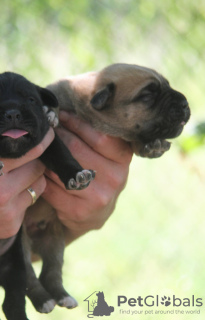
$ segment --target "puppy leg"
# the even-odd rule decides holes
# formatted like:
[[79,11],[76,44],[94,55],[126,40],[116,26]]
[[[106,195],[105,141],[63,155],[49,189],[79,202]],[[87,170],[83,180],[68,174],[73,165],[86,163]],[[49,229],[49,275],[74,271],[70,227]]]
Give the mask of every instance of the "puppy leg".
[[31,262],[31,249],[28,236],[27,237],[26,230],[24,230],[23,235],[23,241],[22,239],[23,244],[24,256],[26,271],[26,276],[27,284],[26,293],[29,298],[37,311],[41,313],[48,313],[52,311],[55,306],[55,302],[50,295],[44,288],[37,277],[36,276],[33,268]]
[[44,246],[40,245],[39,241],[39,254],[41,255],[43,262],[43,266],[41,274],[39,278],[43,286],[49,293],[59,306],[66,307],[70,309],[76,307],[77,303],[75,299],[68,294],[64,288],[62,282],[62,271],[63,259],[65,244],[65,237],[63,227],[60,222],[56,218],[56,221],[51,223],[47,226],[47,229],[43,231],[44,240],[42,239]]
[[25,267],[22,247],[21,236],[21,230],[20,230],[14,243],[12,246],[1,258],[0,265],[1,263],[1,270],[3,270],[3,276],[1,280],[3,286],[5,290],[5,298],[3,304],[3,310],[8,320],[14,320],[19,319],[24,320],[28,320],[25,311],[25,306],[26,284],[26,271]]
[[55,108],[55,109],[50,108],[46,106],[43,106],[43,110],[46,115],[47,118],[50,126],[54,128],[59,124],[58,114],[57,113],[58,109]]
[[59,177],[64,184],[67,189],[76,190],[80,190],[85,188],[89,185],[90,181],[94,179],[96,173],[92,170],[83,170],[79,163],[75,160],[70,152],[64,144],[56,134],[53,141],[50,145],[41,156],[40,158],[47,168],[55,172]]
[[170,149],[171,145],[171,143],[165,140],[156,139],[156,140],[146,144],[144,144],[140,142],[133,142],[131,145],[133,150],[136,155],[140,155],[141,157],[152,158],[156,158],[161,157],[164,153]]

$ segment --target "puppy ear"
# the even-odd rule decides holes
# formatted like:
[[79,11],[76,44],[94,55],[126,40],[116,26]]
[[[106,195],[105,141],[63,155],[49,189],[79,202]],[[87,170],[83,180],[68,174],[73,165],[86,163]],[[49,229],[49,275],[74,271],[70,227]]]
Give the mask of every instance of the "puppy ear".
[[37,86],[38,92],[39,92],[42,99],[45,105],[55,108],[58,107],[58,101],[55,95],[49,90],[48,89]]
[[114,95],[114,91],[115,87],[114,83],[110,83],[104,88],[97,92],[93,97],[90,102],[93,108],[97,110],[101,110],[109,106],[110,105],[110,101],[111,99]]

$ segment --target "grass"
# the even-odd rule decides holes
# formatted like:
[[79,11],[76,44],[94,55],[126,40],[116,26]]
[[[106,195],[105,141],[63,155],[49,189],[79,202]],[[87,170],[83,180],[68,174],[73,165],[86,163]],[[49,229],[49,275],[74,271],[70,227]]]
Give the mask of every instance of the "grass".
[[[132,312],[144,311],[140,316],[136,314],[132,317],[140,320],[159,319],[183,320],[192,319],[204,319],[203,307],[163,307],[130,307],[125,303],[121,308],[117,307],[117,295],[124,295],[130,298],[144,297],[148,295],[171,296],[191,299],[193,294],[196,298],[202,298],[205,304],[204,287],[205,277],[204,262],[205,258],[204,245],[205,235],[204,231],[205,227],[204,212],[205,205],[204,186],[204,176],[199,170],[200,166],[204,164],[205,157],[202,150],[198,150],[188,158],[183,158],[176,147],[172,146],[171,150],[161,158],[156,160],[141,159],[136,157],[132,160],[127,186],[120,196],[115,211],[102,229],[97,231],[93,231],[78,240],[66,249],[64,269],[64,283],[69,292],[78,300],[79,306],[74,310],[68,310],[57,307],[50,315],[42,315],[37,313],[27,299],[27,311],[29,319],[36,320],[62,320],[87,319],[87,303],[82,301],[95,291],[104,291],[107,303],[115,307],[115,311],[111,315],[110,319],[117,320],[129,319],[130,314],[120,313],[120,309]],[[157,310],[164,311],[172,310],[185,313],[173,314],[153,314]],[[186,310],[200,312],[200,314],[185,314]],[[40,269],[40,263],[35,265],[37,273]],[[146,310],[152,313],[144,315]],[[0,291],[0,296],[3,297],[3,291]],[[6,319],[1,314],[1,320]]]

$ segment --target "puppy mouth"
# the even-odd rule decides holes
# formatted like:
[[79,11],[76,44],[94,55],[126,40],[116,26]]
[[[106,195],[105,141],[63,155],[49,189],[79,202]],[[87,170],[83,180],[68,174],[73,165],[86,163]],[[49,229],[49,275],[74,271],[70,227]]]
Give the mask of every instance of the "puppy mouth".
[[166,122],[161,124],[160,123],[153,125],[151,125],[143,130],[140,134],[140,137],[142,141],[147,143],[156,139],[162,139],[164,140],[169,139],[173,139],[179,136],[182,132],[188,120],[187,119],[184,119],[173,125],[172,123],[170,126],[170,122]]
[[6,131],[1,134],[1,136],[8,137],[13,139],[17,139],[21,137],[29,134],[29,132],[21,129],[10,129]]

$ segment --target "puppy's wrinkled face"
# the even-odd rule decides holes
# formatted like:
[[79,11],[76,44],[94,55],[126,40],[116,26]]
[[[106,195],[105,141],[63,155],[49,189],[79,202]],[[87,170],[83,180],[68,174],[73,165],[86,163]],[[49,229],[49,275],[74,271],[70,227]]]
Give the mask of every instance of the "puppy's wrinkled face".
[[[95,91],[91,100],[91,104],[92,108],[100,113],[100,121],[103,121],[108,134],[119,136],[129,141],[134,141],[139,139],[144,142],[149,142],[158,139],[169,139],[174,138],[181,134],[184,126],[190,118],[190,111],[187,100],[184,95],[172,89],[167,80],[155,71],[151,69],[137,66],[135,65],[117,64],[106,68],[100,74],[96,82]],[[98,117],[96,111],[95,118]]]
[[16,158],[23,155],[41,141],[49,128],[48,122],[43,110],[44,105],[55,107],[57,107],[58,103],[54,95],[48,90],[37,86],[30,82],[22,76],[11,72],[6,72],[0,75],[0,157]]

